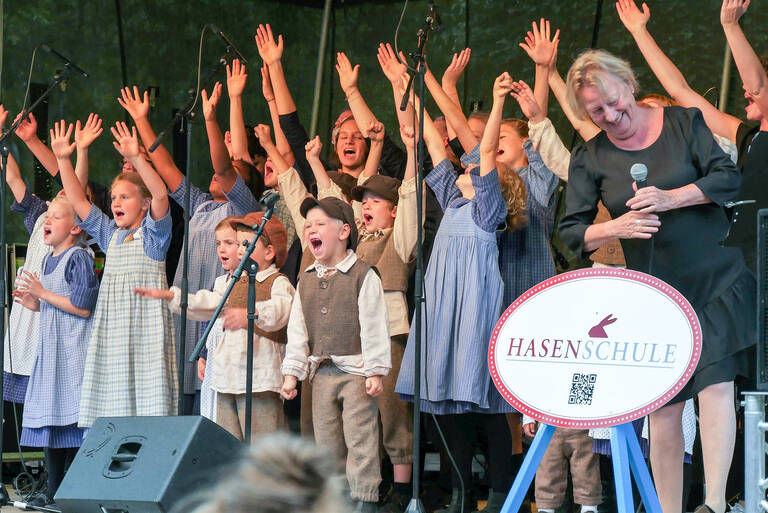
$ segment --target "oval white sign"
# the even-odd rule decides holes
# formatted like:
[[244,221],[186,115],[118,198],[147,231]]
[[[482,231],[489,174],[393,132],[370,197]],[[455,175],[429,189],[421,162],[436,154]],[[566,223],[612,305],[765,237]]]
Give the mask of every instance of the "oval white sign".
[[560,427],[577,428],[606,427],[625,423],[648,414],[672,399],[688,381],[697,365],[701,349],[701,331],[696,313],[682,294],[661,280],[640,272],[622,269],[584,269],[561,274],[536,285],[518,298],[504,313],[495,327],[489,348],[489,366],[493,381],[504,398],[518,410],[544,423]]

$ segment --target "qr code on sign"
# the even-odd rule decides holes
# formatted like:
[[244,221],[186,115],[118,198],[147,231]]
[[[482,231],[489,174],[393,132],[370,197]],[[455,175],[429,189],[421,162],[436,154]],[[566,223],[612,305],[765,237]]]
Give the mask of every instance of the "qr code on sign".
[[574,373],[572,379],[571,387],[569,397],[568,404],[583,405],[591,405],[593,397],[597,374],[588,374]]

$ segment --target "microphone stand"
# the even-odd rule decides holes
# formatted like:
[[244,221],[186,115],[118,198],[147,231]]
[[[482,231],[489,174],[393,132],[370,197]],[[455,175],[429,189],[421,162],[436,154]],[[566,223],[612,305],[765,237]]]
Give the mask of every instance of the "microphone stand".
[[267,208],[260,223],[253,226],[254,236],[252,240],[246,247],[244,255],[234,272],[227,288],[211,319],[208,323],[205,332],[198,341],[188,361],[192,363],[197,360],[202,349],[234,286],[245,270],[248,274],[247,331],[246,389],[245,396],[245,426],[244,441],[246,445],[251,445],[252,405],[252,389],[254,338],[254,323],[258,316],[255,312],[255,291],[256,275],[258,271],[258,264],[250,257],[258,240],[262,233],[266,224],[273,215],[275,202],[269,202],[269,195],[262,202]]
[[188,101],[182,109],[178,110],[171,121],[157,136],[155,140],[148,149],[150,153],[154,152],[161,143],[166,134],[174,127],[177,122],[181,122],[181,130],[186,130],[185,191],[183,205],[183,223],[184,229],[183,252],[183,259],[180,308],[181,312],[179,351],[177,355],[177,377],[178,381],[177,414],[183,416],[184,408],[184,390],[186,347],[186,333],[188,313],[188,298],[189,236],[190,200],[191,188],[190,169],[192,136],[190,124],[194,121],[194,109],[200,88],[211,82],[213,78],[227,62],[227,57],[231,56],[231,47],[227,47],[226,52],[210,70],[203,80],[198,85],[198,89],[190,89]]
[[421,368],[422,346],[422,309],[425,304],[423,279],[424,275],[423,250],[423,193],[424,163],[426,150],[423,132],[424,120],[425,78],[426,69],[425,50],[429,34],[435,30],[433,14],[431,9],[422,28],[418,32],[418,52],[411,55],[414,67],[408,70],[410,78],[401,102],[400,108],[401,112],[406,109],[415,80],[418,76],[419,120],[419,128],[417,133],[416,190],[417,212],[417,255],[414,276],[414,381],[413,426],[413,444],[412,497],[406,509],[406,513],[425,513],[424,507],[420,500],[420,483],[421,461],[420,451],[421,425]]
[[[10,151],[8,140],[16,131],[19,125],[26,114],[14,122],[8,131],[0,137],[0,248],[2,248],[2,258],[0,258],[0,289],[2,293],[2,310],[0,314],[0,333],[6,333],[6,318],[5,314],[8,308],[7,285],[7,252],[6,215],[4,207],[7,203],[6,173],[8,157]],[[61,72],[57,73],[52,84],[42,94],[25,112],[27,113],[32,111],[47,98],[50,94],[60,83],[69,78],[70,68],[66,67]],[[3,457],[3,443],[2,445],[4,426],[3,415],[0,413],[0,486],[2,483]],[[0,506],[8,505],[10,501],[8,493],[4,486],[0,487]],[[4,361],[4,344],[0,343],[0,362]],[[4,393],[4,379],[0,379],[0,399]]]

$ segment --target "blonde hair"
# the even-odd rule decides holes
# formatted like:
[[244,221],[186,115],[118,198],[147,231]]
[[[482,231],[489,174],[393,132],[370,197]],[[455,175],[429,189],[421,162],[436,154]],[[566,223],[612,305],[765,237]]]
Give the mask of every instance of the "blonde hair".
[[576,113],[583,116],[584,110],[576,94],[581,88],[595,86],[602,95],[606,95],[604,82],[605,78],[611,76],[628,85],[633,93],[638,89],[638,83],[634,73],[628,62],[604,50],[587,50],[577,57],[568,72],[566,81],[568,106]]
[[139,174],[136,172],[122,172],[114,178],[110,187],[110,191],[119,181],[125,181],[131,183],[137,187],[143,199],[151,199],[152,195]]
[[265,437],[258,440],[233,474],[218,484],[211,494],[211,498],[194,511],[197,513],[344,513],[350,511],[345,502],[343,492],[343,479],[339,472],[338,461],[330,452],[294,435],[278,434]]
[[[64,196],[56,196],[50,201],[49,208],[55,204],[60,204],[65,205],[72,216],[74,226],[79,226],[77,223],[77,215],[71,202]],[[83,229],[77,234],[73,235],[73,241],[76,245],[85,246],[87,239],[87,233]]]
[[[504,197],[507,209],[506,224],[506,231],[513,231],[527,224],[528,219],[525,214],[527,199],[527,189],[525,183],[515,170],[511,169],[507,169],[497,168],[503,197]],[[507,118],[502,121],[501,126],[513,129],[522,140],[528,138],[528,125],[525,121],[515,118]]]

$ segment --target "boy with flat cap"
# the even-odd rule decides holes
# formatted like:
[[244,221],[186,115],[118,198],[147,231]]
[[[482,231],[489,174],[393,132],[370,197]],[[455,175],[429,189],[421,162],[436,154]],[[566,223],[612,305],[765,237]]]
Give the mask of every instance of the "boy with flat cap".
[[390,373],[391,361],[386,304],[380,278],[372,267],[358,259],[354,252],[357,246],[358,234],[351,206],[337,198],[316,199],[308,196],[301,204],[300,213],[305,218],[304,235],[315,260],[300,276],[288,326],[288,342],[282,368],[284,379],[281,395],[289,400],[295,397],[297,380],[312,379],[312,407],[315,441],[334,451],[342,462],[346,456],[346,472],[352,498],[357,501],[355,512],[376,513],[380,475],[377,396],[382,392],[382,377]]

